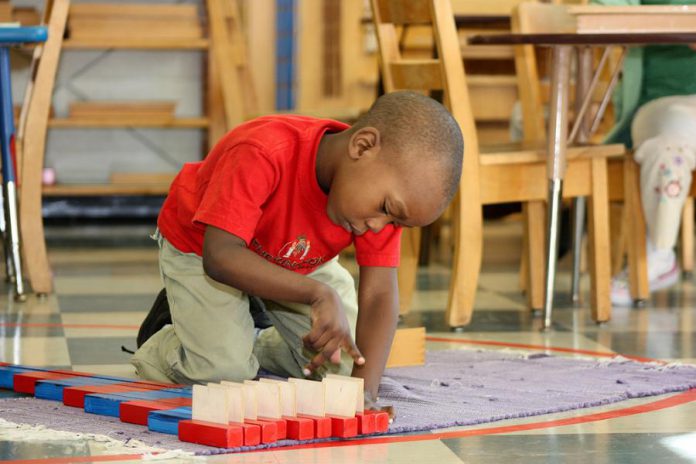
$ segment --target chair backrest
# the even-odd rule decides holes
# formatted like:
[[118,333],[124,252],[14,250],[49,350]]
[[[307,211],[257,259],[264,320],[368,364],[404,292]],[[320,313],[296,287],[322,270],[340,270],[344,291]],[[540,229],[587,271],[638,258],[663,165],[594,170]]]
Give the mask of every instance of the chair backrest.
[[[372,0],[373,17],[379,44],[380,67],[386,92],[401,90],[425,91],[442,90],[445,105],[459,124],[464,138],[464,156],[462,184],[467,183],[467,190],[478,192],[479,155],[477,138],[457,32],[451,6],[449,0]],[[409,25],[432,25],[434,40],[438,59],[404,59],[399,49],[397,28]]]

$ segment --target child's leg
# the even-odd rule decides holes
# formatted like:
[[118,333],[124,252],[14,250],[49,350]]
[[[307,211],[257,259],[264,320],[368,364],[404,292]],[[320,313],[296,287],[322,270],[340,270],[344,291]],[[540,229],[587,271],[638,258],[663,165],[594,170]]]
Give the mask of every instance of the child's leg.
[[696,97],[669,97],[656,100],[643,106],[636,115],[632,129],[634,141],[637,147],[634,158],[641,164],[641,196],[647,224],[649,240],[656,250],[673,250],[679,230],[682,209],[691,184],[692,173],[696,162]]
[[[285,302],[265,301],[266,308],[274,326],[261,332],[254,347],[254,352],[262,368],[279,375],[303,378],[302,369],[309,361],[313,354],[303,347],[302,337],[308,333],[311,327],[310,314],[311,310],[310,306],[301,304]],[[357,297],[354,280],[348,271],[339,264],[337,259],[333,259],[307,276],[328,285],[338,292],[354,338],[357,319]],[[352,359],[343,352],[341,362],[339,366],[327,365],[331,372],[349,375],[352,369]],[[322,370],[318,375],[324,375]]]
[[205,275],[200,256],[181,253],[162,237],[160,241],[160,269],[165,286],[174,325],[168,325],[155,334],[140,347],[131,360],[140,376],[153,380],[187,384],[200,382],[249,379],[257,376],[258,362],[252,353],[255,332],[249,306],[247,295],[238,290],[214,281]]

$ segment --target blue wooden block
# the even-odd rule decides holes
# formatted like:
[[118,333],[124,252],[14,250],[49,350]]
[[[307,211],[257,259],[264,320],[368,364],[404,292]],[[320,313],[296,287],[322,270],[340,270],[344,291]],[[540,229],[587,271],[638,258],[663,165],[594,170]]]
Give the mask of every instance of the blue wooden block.
[[189,389],[168,389],[166,390],[157,390],[133,392],[126,392],[115,394],[89,394],[85,396],[84,407],[85,412],[116,417],[120,417],[120,403],[124,401],[141,400],[155,400],[169,398],[191,397]]
[[36,383],[35,392],[35,397],[48,400],[63,401],[63,388],[73,386],[98,385],[102,385],[120,383],[120,381],[104,379],[97,377],[73,377],[75,378],[63,379],[57,379],[41,380]]
[[180,407],[175,409],[159,411],[151,411],[148,415],[148,429],[155,432],[178,435],[178,425],[179,421],[192,419],[192,411],[190,406]]
[[20,373],[29,371],[33,371],[35,369],[28,369],[23,367],[17,366],[0,366],[0,388],[14,390],[14,376],[16,373]]

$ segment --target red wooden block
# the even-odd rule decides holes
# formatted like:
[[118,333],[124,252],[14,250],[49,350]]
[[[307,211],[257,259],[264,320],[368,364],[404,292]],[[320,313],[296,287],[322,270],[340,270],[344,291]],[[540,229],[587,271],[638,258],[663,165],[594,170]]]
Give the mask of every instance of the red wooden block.
[[164,410],[173,409],[178,407],[191,405],[191,398],[169,398],[164,400],[157,400],[153,401],[147,400],[137,400],[119,403],[119,415],[122,422],[137,424],[147,426],[148,420],[148,415],[150,411],[159,410]]
[[315,433],[314,435],[315,427],[314,423],[311,419],[300,417],[292,417],[284,416],[287,426],[287,432],[286,436],[288,439],[299,440],[309,440],[315,438]]
[[330,417],[323,417],[308,415],[298,415],[298,417],[302,417],[311,419],[314,423],[314,433],[316,438],[327,438],[332,436],[332,421]]
[[261,427],[255,424],[247,423],[240,423],[235,422],[231,424],[241,427],[243,432],[243,446],[258,446],[261,442]]
[[376,425],[375,416],[374,414],[363,414],[359,413],[355,415],[358,420],[358,434],[362,435],[374,433]]
[[346,417],[328,416],[331,420],[331,426],[332,432],[330,436],[340,438],[347,438],[356,436],[358,432],[358,419],[355,417]]
[[387,412],[381,411],[369,410],[365,410],[364,414],[369,414],[375,416],[375,432],[380,433],[387,432],[389,428],[390,422],[389,415]]
[[16,373],[13,378],[13,387],[16,392],[22,393],[35,394],[35,387],[37,380],[58,379],[68,378],[73,376],[62,373],[42,371],[38,371],[34,372],[30,372]]
[[242,427],[237,424],[219,424],[210,422],[189,420],[181,420],[178,425],[178,437],[182,441],[223,448],[234,448],[242,446],[244,433]]
[[81,386],[67,387],[63,389],[63,403],[68,406],[84,408],[84,398],[87,394],[98,393],[113,393],[139,391],[149,391],[152,389],[145,389],[136,387],[129,383],[124,383],[122,384],[94,385],[95,386]]
[[277,429],[277,440],[282,440],[287,438],[287,421],[284,419],[276,419],[261,417],[256,418],[261,421],[271,422],[275,424]]
[[245,425],[256,425],[260,428],[261,438],[261,443],[267,444],[276,442],[278,438],[277,437],[277,427],[275,423],[267,421],[259,420],[245,419],[244,422]]

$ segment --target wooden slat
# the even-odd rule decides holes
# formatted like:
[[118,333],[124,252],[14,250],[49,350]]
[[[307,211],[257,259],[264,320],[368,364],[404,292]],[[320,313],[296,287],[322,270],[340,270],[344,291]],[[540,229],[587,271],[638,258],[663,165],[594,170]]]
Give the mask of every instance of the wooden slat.
[[43,187],[43,195],[48,196],[98,196],[121,195],[135,195],[154,196],[167,195],[169,188],[169,184],[70,184],[57,184]]
[[163,101],[75,101],[70,103],[68,111],[68,117],[93,117],[98,118],[121,117],[138,117],[173,118],[177,102]]
[[439,61],[433,60],[410,60],[397,63],[391,63],[390,68],[395,89],[410,89],[414,90],[429,89],[442,89],[442,81]]
[[[493,145],[491,146],[481,146],[481,165],[501,165],[515,163],[531,163],[536,162],[545,163],[547,156],[545,148],[534,148],[523,144],[511,143]],[[586,147],[569,147],[567,150],[567,159],[572,160],[577,158],[590,157],[610,158],[615,157],[619,158],[624,156],[625,152],[625,147],[620,144],[609,144],[597,146],[594,145]]]
[[388,23],[392,23],[396,25],[413,24],[429,24],[431,21],[429,2],[425,0],[408,0],[408,7],[404,7],[403,0],[386,0],[378,2],[379,14],[382,21]]
[[176,176],[176,173],[154,173],[132,172],[117,172],[111,174],[109,179],[111,184],[124,185],[147,185],[151,184],[166,185],[170,185]]
[[66,40],[62,47],[66,49],[108,49],[112,48],[119,49],[149,49],[162,50],[177,49],[190,50],[207,49],[209,46],[209,40],[204,38],[194,39],[138,38],[126,37],[96,37],[94,38],[72,39]]
[[116,116],[112,117],[99,117],[101,118],[87,117],[57,118],[49,119],[48,126],[52,128],[76,128],[80,127],[89,128],[107,128],[130,127],[143,127],[184,128],[207,128],[210,122],[208,118],[165,118],[155,117]]

